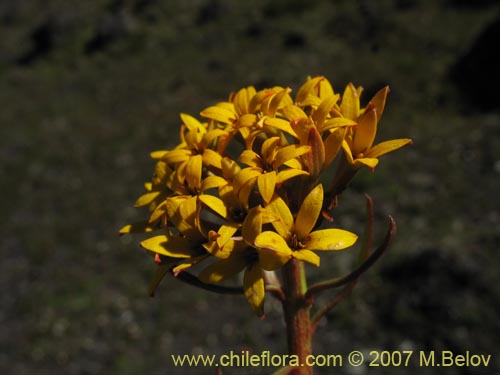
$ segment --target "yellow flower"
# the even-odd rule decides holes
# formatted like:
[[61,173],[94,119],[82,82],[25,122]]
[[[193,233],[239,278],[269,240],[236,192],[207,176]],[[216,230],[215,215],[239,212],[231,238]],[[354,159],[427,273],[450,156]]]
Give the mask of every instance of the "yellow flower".
[[292,256],[297,259],[305,261],[318,266],[320,262],[319,256],[312,251],[335,250],[340,250],[349,247],[354,244],[357,239],[356,235],[350,232],[339,229],[324,229],[312,231],[320,214],[323,204],[323,188],[320,183],[310,192],[304,200],[294,221],[293,216],[288,206],[280,197],[276,196],[274,198],[266,208],[275,214],[279,219],[272,223],[276,232],[270,231],[264,231],[257,236],[254,243],[257,248],[278,253],[283,253],[292,252]]
[[412,144],[412,140],[408,138],[385,141],[373,146],[379,121],[384,109],[387,95],[389,91],[388,87],[381,89],[372,99],[366,108],[360,110],[360,97],[362,90],[361,86],[356,89],[351,82],[346,88],[342,97],[341,111],[344,116],[353,120],[357,121],[358,125],[347,134],[342,144],[342,148],[345,154],[348,163],[356,169],[366,166],[372,169],[379,163],[378,158],[388,153],[396,150],[408,144]]
[[181,194],[188,194],[193,192],[197,192],[201,189],[202,173],[203,166],[215,169],[221,169],[221,162],[222,156],[210,147],[220,137],[224,138],[228,135],[224,130],[218,129],[208,130],[206,126],[193,117],[186,114],[181,114],[181,118],[184,124],[181,133],[181,144],[171,151],[167,151],[161,156],[161,160],[175,167],[176,183],[172,185],[172,189]]
[[[265,248],[255,248],[250,246],[261,233],[262,225],[271,221],[271,217],[262,207],[258,206],[251,209],[246,216],[242,225],[234,224],[222,225],[217,233],[211,232],[210,237],[211,241],[204,245],[208,252],[221,260],[206,267],[198,276],[201,281],[212,284],[220,282],[243,271],[244,269],[244,292],[248,302],[257,315],[262,316],[265,292],[265,288],[262,270],[271,271],[281,267],[292,257],[292,250],[283,248],[278,251],[271,251]],[[235,235],[241,229],[241,236]]]
[[[274,193],[276,185],[280,185],[291,178],[301,175],[307,175],[308,173],[302,170],[302,165],[296,158],[309,152],[311,147],[307,146],[291,145],[281,146],[281,137],[272,137],[265,140],[262,144],[260,153],[257,153],[252,150],[244,150],[239,157],[240,162],[249,166],[241,170],[235,177],[234,184],[235,192],[239,197],[241,202],[248,207],[248,198],[256,184],[264,203],[268,204]],[[285,166],[288,168],[281,168]]]

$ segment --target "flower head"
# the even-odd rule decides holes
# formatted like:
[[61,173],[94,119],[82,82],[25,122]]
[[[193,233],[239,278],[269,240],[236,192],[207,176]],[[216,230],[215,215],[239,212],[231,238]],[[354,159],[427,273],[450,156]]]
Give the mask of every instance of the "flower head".
[[362,89],[349,84],[342,95],[335,93],[329,81],[321,76],[308,79],[293,98],[291,89],[278,86],[258,91],[252,86],[240,89],[227,100],[205,108],[200,113],[202,120],[184,113],[180,115],[181,122],[179,144],[172,150],[155,151],[151,155],[156,162],[153,180],[145,184],[146,191],[136,202],[136,207],[147,207],[149,212],[145,220],[122,227],[120,234],[142,232],[152,236],[141,242],[142,247],[155,255],[155,260],[177,277],[197,263],[204,263],[197,279],[199,283],[215,284],[243,272],[243,288],[246,299],[256,313],[262,315],[266,287],[265,272],[278,270],[293,258],[319,266],[320,260],[317,252],[346,249],[356,242],[357,236],[344,229],[320,227],[323,217],[322,212],[332,190],[324,193],[322,176],[334,174],[333,184],[344,184],[360,166],[375,167],[380,156],[412,142],[407,139],[388,141],[373,145],[378,123],[385,105],[388,88],[378,92],[365,108],[361,108],[359,99]]

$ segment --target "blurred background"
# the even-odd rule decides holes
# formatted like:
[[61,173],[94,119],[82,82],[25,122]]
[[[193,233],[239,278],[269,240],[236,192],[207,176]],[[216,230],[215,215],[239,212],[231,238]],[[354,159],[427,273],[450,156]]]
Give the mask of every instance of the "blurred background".
[[[500,115],[499,74],[500,4],[495,0],[312,0],[240,1],[218,0],[104,0],[74,1],[1,0],[0,5],[0,169],[1,173],[0,270],[0,370],[1,374],[215,374],[208,368],[173,369],[170,354],[189,353],[222,354],[240,350],[287,352],[279,304],[269,298],[266,304],[267,319],[261,321],[253,315],[243,297],[222,296],[200,291],[167,277],[153,299],[146,292],[156,265],[138,246],[140,237],[118,237],[118,231],[124,224],[144,218],[145,212],[131,207],[154,170],[149,151],[173,147],[178,141],[179,112],[194,114],[247,84],[262,88],[277,85],[298,89],[308,75],[325,75],[340,93],[349,81],[365,87],[363,104],[381,87],[390,85],[391,91],[378,134],[378,140],[411,137],[415,144],[383,158],[375,173],[362,172],[342,198],[336,215],[337,225],[359,233],[363,229],[365,191],[375,199],[377,241],[383,237],[389,213],[398,221],[399,231],[393,247],[361,280],[353,295],[323,320],[313,342],[316,354],[346,353],[352,350],[448,350],[493,355],[489,368],[418,368],[415,360],[406,368],[370,369],[369,374],[500,374],[500,252]],[[311,281],[344,273],[354,258],[348,253],[323,255],[321,269],[312,272]],[[265,374],[273,369],[227,369],[223,374]],[[367,368],[344,368],[334,369],[337,374],[366,374]],[[318,374],[332,374],[332,369],[317,369]]]

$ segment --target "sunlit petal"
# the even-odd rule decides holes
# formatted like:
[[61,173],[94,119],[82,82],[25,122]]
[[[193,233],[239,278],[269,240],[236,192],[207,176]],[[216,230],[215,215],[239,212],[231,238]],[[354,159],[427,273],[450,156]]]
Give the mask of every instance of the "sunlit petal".
[[345,129],[335,129],[330,133],[324,141],[325,155],[324,168],[331,164],[339,152],[341,148],[342,142],[344,139],[345,133]]
[[284,115],[287,119],[291,121],[299,119],[307,118],[307,116],[305,112],[299,107],[294,105],[289,105],[285,107],[284,107],[282,111]]
[[288,238],[290,234],[293,227],[293,217],[287,204],[276,194],[266,207],[271,213],[275,215],[276,220],[272,222],[273,226],[280,235],[284,238]]
[[236,114],[232,111],[219,105],[215,106],[212,106],[205,109],[200,113],[201,116],[207,118],[226,124],[230,124],[236,120]]
[[289,145],[280,149],[277,153],[273,161],[273,168],[276,169],[287,161],[298,157],[305,154],[311,150],[310,146]]
[[297,134],[290,125],[290,122],[286,120],[278,118],[266,118],[264,122],[265,125],[275,128],[293,136],[293,137],[298,138]]
[[257,183],[259,191],[263,199],[266,204],[270,201],[273,196],[277,180],[275,171],[264,173],[257,177]]
[[192,155],[192,151],[191,150],[183,149],[177,149],[170,151],[163,156],[161,160],[166,162],[170,164],[174,164],[186,161]]
[[342,101],[340,107],[340,109],[344,117],[353,120],[357,120],[359,116],[360,110],[360,102],[358,92],[353,84],[349,83],[346,87],[344,92],[342,96]]
[[352,246],[357,240],[358,236],[348,231],[340,229],[324,229],[322,230],[318,230],[311,233],[310,234],[307,241],[305,245],[307,249],[314,250],[340,250]]
[[321,211],[323,202],[323,186],[319,183],[315,188],[311,190],[302,203],[296,218],[294,231],[300,239],[304,238],[308,235],[315,225],[318,217]]
[[342,117],[334,117],[334,118],[326,120],[320,130],[322,132],[326,131],[327,130],[340,127],[353,126],[357,125],[357,122],[348,118]]
[[261,206],[257,206],[251,209],[250,209],[247,215],[244,220],[242,227],[242,235],[244,240],[249,244],[253,246],[256,237],[262,232],[263,214],[263,210]]
[[134,204],[134,207],[140,207],[145,206],[149,204],[155,200],[161,193],[160,191],[154,191],[145,194],[139,197]]
[[198,200],[206,206],[222,217],[228,219],[228,209],[227,207],[222,200],[214,196],[206,194],[202,194],[198,196]]
[[187,162],[186,179],[189,186],[194,189],[199,190],[201,186],[202,162],[202,155],[195,155],[189,159],[188,164]]
[[256,238],[254,245],[258,248],[259,258],[259,264],[263,269],[271,271],[283,266],[292,256],[292,251],[282,236],[275,232],[266,231],[259,234]]
[[367,152],[365,156],[372,158],[377,158],[383,155],[396,150],[404,146],[412,143],[412,139],[394,139],[396,140],[391,140],[379,143],[373,147]]
[[205,127],[195,118],[189,114],[181,113],[180,116],[182,121],[190,131],[200,132],[200,133],[204,134],[206,131]]
[[254,167],[261,166],[261,159],[259,155],[253,151],[251,150],[244,150],[240,155],[238,159],[238,161],[249,166]]
[[307,262],[316,266],[320,266],[320,257],[312,251],[305,249],[301,250],[297,250],[293,251],[292,256],[296,259]]
[[384,110],[387,96],[390,91],[389,86],[387,86],[382,89],[378,91],[370,101],[368,106],[372,105],[371,106],[375,107],[377,115],[377,121],[379,121],[382,114]]
[[355,131],[352,149],[353,154],[357,155],[369,149],[372,145],[376,135],[377,129],[377,116],[375,108],[367,110],[361,117],[358,123],[358,125]]
[[306,81],[300,88],[297,93],[296,98],[296,102],[299,104],[306,99],[306,98],[309,94],[313,93],[314,85],[315,87],[318,83],[318,82],[324,79],[324,77],[320,76],[312,78],[311,78]]
[[228,183],[224,178],[217,176],[208,176],[202,181],[201,186],[201,190],[204,191],[214,188],[218,188],[227,185]]
[[318,107],[312,116],[313,119],[320,130],[331,109],[334,105],[339,99],[339,95],[331,95],[333,96],[329,96],[322,100],[321,104]]
[[305,175],[309,175],[309,173],[299,169],[289,168],[281,171],[277,174],[276,184],[281,184],[286,181],[300,175],[304,176]]
[[141,247],[152,252],[171,257],[176,258],[188,258],[192,256],[195,252],[191,249],[191,245],[185,238],[177,236],[170,236],[161,235],[152,237],[141,242]]

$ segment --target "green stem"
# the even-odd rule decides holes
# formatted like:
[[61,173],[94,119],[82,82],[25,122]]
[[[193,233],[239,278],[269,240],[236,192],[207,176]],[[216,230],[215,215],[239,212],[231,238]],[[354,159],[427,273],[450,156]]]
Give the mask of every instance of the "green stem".
[[[312,335],[310,317],[311,300],[306,300],[305,295],[307,291],[307,284],[303,262],[293,259],[284,266],[283,273],[283,286],[285,297],[283,304],[287,332],[288,352],[291,355],[296,355],[300,364],[306,364],[308,358],[312,353],[312,348],[311,341]],[[312,375],[313,372],[312,367],[305,365],[294,368],[290,374],[297,375]]]

